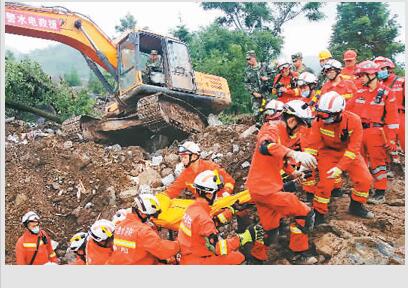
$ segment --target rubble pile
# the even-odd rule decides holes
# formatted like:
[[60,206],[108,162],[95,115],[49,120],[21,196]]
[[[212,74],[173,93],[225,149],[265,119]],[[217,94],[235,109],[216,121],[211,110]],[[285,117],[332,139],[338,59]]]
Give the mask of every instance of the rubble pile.
[[[17,120],[9,119],[6,124],[6,263],[11,264],[15,262],[14,246],[18,238],[22,233],[21,217],[29,210],[35,210],[41,216],[42,226],[59,245],[56,251],[60,258],[65,257],[68,239],[77,232],[86,231],[95,220],[103,218],[110,219],[119,208],[129,207],[135,195],[141,191],[154,193],[165,190],[181,172],[183,168],[176,153],[178,143],[150,154],[138,146],[121,147],[117,144],[109,146],[90,142],[72,141],[65,137],[58,125],[47,123],[36,125]],[[386,203],[371,207],[376,216],[375,220],[356,219],[347,213],[349,200],[347,195],[332,201],[329,222],[316,229],[312,236],[312,242],[322,264],[404,264],[404,211],[405,207],[404,180],[402,175],[396,175],[388,194]],[[242,119],[231,125],[222,125],[215,121],[213,126],[207,127],[202,133],[191,136],[190,140],[196,141],[202,149],[202,157],[220,163],[236,180],[236,191],[242,191],[249,168],[256,137],[248,119]],[[276,249],[271,249],[269,264],[289,264],[285,258],[287,251],[287,239],[282,238]],[[220,230],[228,230],[232,226],[227,226]]]

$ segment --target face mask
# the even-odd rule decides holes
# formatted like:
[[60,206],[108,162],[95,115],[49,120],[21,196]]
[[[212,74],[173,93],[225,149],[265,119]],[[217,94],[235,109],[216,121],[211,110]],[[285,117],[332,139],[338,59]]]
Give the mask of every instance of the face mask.
[[31,230],[32,233],[37,234],[38,234],[40,230],[39,226],[37,226]]
[[308,91],[303,91],[301,92],[301,96],[304,98],[308,98],[310,95],[310,90]]
[[389,75],[387,70],[382,70],[378,72],[377,77],[382,80],[388,78]]

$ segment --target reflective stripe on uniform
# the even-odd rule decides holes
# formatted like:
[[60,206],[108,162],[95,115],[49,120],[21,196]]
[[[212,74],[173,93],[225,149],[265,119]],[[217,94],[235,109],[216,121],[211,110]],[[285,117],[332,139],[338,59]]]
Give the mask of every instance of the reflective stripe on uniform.
[[347,100],[353,97],[353,94],[349,93],[345,94],[340,95],[345,99]]
[[55,257],[57,255],[55,254],[57,253],[53,252],[48,256],[51,257]]
[[376,174],[380,172],[381,171],[386,171],[387,169],[387,167],[383,165],[381,166],[377,166],[376,168],[372,169],[371,168],[371,173],[374,174]]
[[375,177],[375,179],[380,180],[385,179],[383,178],[387,178],[387,174],[383,173],[384,174],[381,174]]
[[357,195],[355,196],[361,197],[368,198],[369,193],[367,192],[356,191],[355,189],[352,189],[352,194]]
[[221,240],[219,241],[220,255],[227,255],[227,244],[226,240]]
[[217,216],[221,223],[223,224],[227,223],[227,220],[223,213],[219,213],[221,214],[217,214],[219,215]]
[[304,186],[313,186],[317,183],[316,182],[315,180],[308,180],[310,181],[306,181],[302,183]]
[[356,154],[348,150],[347,150],[344,152],[344,156],[349,158],[353,160],[356,158]]
[[26,242],[24,244],[23,242],[23,247],[28,248],[36,248],[37,244],[36,246],[36,243],[32,243]]
[[312,155],[317,155],[317,152],[319,152],[315,149],[309,148],[305,148],[304,151],[305,152]]
[[321,134],[331,137],[334,137],[334,131],[329,130],[321,128],[320,129]]
[[391,129],[399,129],[399,124],[391,124],[387,125],[388,128]]
[[315,201],[323,204],[328,204],[330,202],[330,198],[326,198],[320,197],[316,195],[315,194],[314,199]]
[[128,248],[134,248],[132,249],[136,248],[136,242],[132,241],[131,241],[120,239],[115,238],[113,243],[114,245]]
[[335,177],[334,183],[337,183],[335,184],[340,183],[342,182],[342,178],[340,177],[336,178]]
[[187,236],[191,237],[192,234],[190,229],[185,226],[184,223],[181,223],[179,227],[180,227],[180,228]]
[[290,232],[294,234],[302,234],[302,232],[295,224],[291,224],[293,225],[290,225]]

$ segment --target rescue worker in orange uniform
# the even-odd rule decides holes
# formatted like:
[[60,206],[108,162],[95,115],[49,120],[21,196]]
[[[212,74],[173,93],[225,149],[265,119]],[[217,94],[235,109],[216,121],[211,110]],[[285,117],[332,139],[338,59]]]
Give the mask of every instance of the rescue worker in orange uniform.
[[293,141],[298,141],[298,139],[291,140],[299,131],[302,126],[309,125],[313,117],[311,109],[301,100],[292,100],[285,104],[281,121],[271,121],[263,125],[257,136],[257,141],[255,151],[254,151],[246,184],[249,190],[251,197],[255,204],[259,215],[260,223],[265,231],[265,237],[264,241],[265,245],[269,246],[277,240],[281,218],[291,216],[295,216],[295,222],[290,225],[290,239],[289,246],[290,250],[294,252],[296,263],[301,263],[310,258],[307,254],[309,249],[308,238],[308,232],[313,228],[314,218],[314,211],[304,203],[299,200],[295,194],[282,191],[283,183],[280,172],[283,167],[285,162],[292,160],[297,163],[301,163],[305,167],[309,169],[314,169],[317,163],[314,157],[306,153],[289,149]]
[[298,76],[297,72],[291,70],[291,62],[284,59],[279,59],[277,63],[276,69],[280,72],[275,76],[273,83],[272,95],[277,95],[279,101],[286,103],[291,100],[299,99],[300,95],[299,96],[299,91],[296,87],[296,77]]
[[115,227],[124,220],[125,220],[127,215],[132,212],[132,208],[123,209],[123,208],[117,211],[112,218],[112,222],[115,226]]
[[111,255],[113,250],[112,249],[115,227],[113,223],[108,220],[103,219],[101,220],[97,220],[91,227],[88,233],[89,235],[87,242],[85,251],[86,257],[86,265],[104,265]]
[[221,188],[223,183],[216,172],[212,170],[206,170],[197,175],[193,185],[198,196],[195,202],[187,208],[179,227],[178,240],[180,244],[181,256],[180,264],[185,265],[234,265],[241,264],[245,259],[244,255],[238,251],[238,248],[256,240],[262,239],[263,235],[263,230],[259,225],[250,227],[243,233],[239,234],[227,239],[222,239],[217,230],[214,222],[210,214],[211,206],[216,198],[217,191]]
[[121,265],[146,265],[159,264],[159,262],[169,259],[175,256],[179,250],[179,245],[177,241],[162,240],[153,225],[149,220],[153,217],[157,218],[161,211],[159,202],[157,198],[150,194],[139,194],[136,198],[132,208],[132,212],[127,214],[125,219],[116,226],[115,232],[115,236],[112,255],[106,264]]
[[69,250],[74,252],[76,254],[76,258],[74,262],[68,264],[73,265],[86,265],[85,249],[88,236],[88,233],[82,232],[78,232],[70,239],[70,243]]
[[357,90],[355,83],[351,80],[346,79],[341,72],[342,67],[340,62],[334,59],[330,59],[325,63],[322,69],[328,80],[324,83],[321,89],[321,95],[330,91],[335,91],[343,97],[346,101],[346,102],[352,98]]
[[341,73],[343,77],[343,79],[353,80],[355,79],[355,75],[354,73],[356,68],[357,60],[357,55],[356,51],[352,50],[346,50],[343,55],[343,59],[345,67],[341,70]]
[[46,232],[40,228],[40,218],[35,212],[31,211],[25,214],[22,218],[22,223],[25,227],[25,231],[21,237],[18,240],[15,247],[16,255],[16,265],[42,265],[50,262],[54,263],[58,263],[56,255],[52,247],[50,238]]
[[215,170],[219,171],[220,175],[224,179],[225,183],[224,188],[219,191],[217,197],[227,196],[233,193],[235,181],[229,173],[228,173],[217,164],[211,161],[200,159],[201,150],[199,146],[195,143],[191,141],[187,141],[178,147],[178,153],[185,168],[182,172],[172,184],[167,188],[166,193],[170,198],[175,198],[179,196],[183,190],[187,188],[191,188],[193,181],[198,174],[206,170]]
[[395,65],[391,59],[385,57],[379,56],[374,59],[373,61],[379,65],[381,70],[378,74],[378,79],[382,81],[384,85],[390,88],[396,98],[399,120],[398,140],[399,140],[400,147],[405,153],[405,81],[404,77],[398,77],[394,72]]
[[[374,178],[374,185],[375,192],[372,198],[370,198],[369,203],[377,204],[385,202],[385,191],[387,188],[387,168],[386,164],[387,160],[387,148],[391,153],[397,150],[396,138],[399,125],[396,98],[389,88],[378,81],[377,75],[380,70],[378,65],[372,61],[364,61],[359,63],[356,70],[356,74],[362,84],[362,88],[358,90],[355,96],[350,102],[350,106],[349,110],[360,116],[363,127],[362,153],[366,160],[369,164],[371,172]],[[384,126],[388,127],[388,140],[384,131]]]
[[316,214],[316,225],[320,224],[324,222],[324,217],[328,212],[328,205],[334,185],[334,179],[340,177],[343,172],[347,172],[354,185],[352,189],[349,212],[354,215],[366,218],[374,218],[373,213],[367,210],[363,204],[367,201],[369,188],[372,182],[372,178],[365,163],[363,158],[360,153],[363,132],[360,118],[355,114],[348,111],[344,111],[346,104],[345,99],[335,91],[331,91],[322,95],[318,103],[316,110],[316,119],[313,123],[304,151],[318,157],[318,163],[319,181],[317,185],[313,202],[313,206]]

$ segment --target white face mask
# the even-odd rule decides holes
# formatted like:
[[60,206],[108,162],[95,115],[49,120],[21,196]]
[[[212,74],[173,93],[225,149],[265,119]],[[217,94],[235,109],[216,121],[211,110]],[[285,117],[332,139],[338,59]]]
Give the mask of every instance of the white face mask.
[[40,230],[39,226],[37,226],[31,230],[32,233],[37,234],[38,234]]

